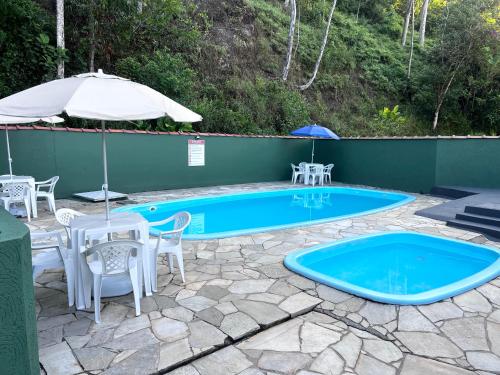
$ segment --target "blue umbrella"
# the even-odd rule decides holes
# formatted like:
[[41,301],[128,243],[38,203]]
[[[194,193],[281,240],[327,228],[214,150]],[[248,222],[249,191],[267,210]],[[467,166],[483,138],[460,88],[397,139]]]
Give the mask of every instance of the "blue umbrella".
[[313,137],[312,155],[311,162],[312,164],[314,161],[314,156],[315,138],[322,138],[340,140],[340,137],[333,132],[329,129],[325,127],[315,124],[311,124],[313,125],[308,125],[301,128],[293,131],[290,135],[309,137]]

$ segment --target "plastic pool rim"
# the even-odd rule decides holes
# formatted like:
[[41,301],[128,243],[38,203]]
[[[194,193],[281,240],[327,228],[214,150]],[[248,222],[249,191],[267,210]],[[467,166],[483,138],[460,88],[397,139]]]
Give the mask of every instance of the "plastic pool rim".
[[[285,266],[292,271],[298,274],[320,283],[353,295],[377,302],[389,304],[402,305],[421,305],[428,304],[440,301],[450,297],[456,296],[480,286],[497,277],[500,276],[500,250],[495,248],[442,236],[431,235],[423,233],[411,231],[390,231],[379,233],[364,235],[332,242],[294,251],[290,253],[285,257],[284,262]],[[299,257],[309,253],[329,247],[368,238],[381,237],[396,234],[409,234],[453,242],[467,245],[484,249],[498,254],[498,258],[488,266],[480,271],[453,283],[424,292],[406,295],[399,295],[374,291],[321,273],[310,269],[302,265],[298,261]]]

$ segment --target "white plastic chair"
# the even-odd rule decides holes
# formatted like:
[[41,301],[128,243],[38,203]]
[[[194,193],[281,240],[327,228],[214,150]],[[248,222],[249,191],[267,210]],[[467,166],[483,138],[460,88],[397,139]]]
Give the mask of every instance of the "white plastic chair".
[[84,216],[85,214],[75,210],[66,208],[62,208],[64,209],[59,209],[55,212],[55,216],[56,220],[59,224],[63,226],[66,232],[68,241],[68,244],[71,238],[70,224],[72,219],[78,216]]
[[103,277],[112,277],[126,273],[128,274],[131,280],[133,290],[136,316],[140,316],[140,300],[141,294],[138,267],[138,252],[143,250],[143,244],[137,241],[125,240],[113,241],[98,244],[86,250],[86,257],[89,268],[93,275],[93,287],[95,311],[95,322],[100,324],[100,305],[102,281]]
[[[38,182],[35,182],[36,190],[36,199],[42,198],[47,199],[48,204],[50,212],[55,212],[55,203],[54,192],[55,186],[59,179],[59,176],[55,176],[47,180]],[[48,190],[40,190],[45,188]]]
[[161,226],[173,221],[173,230],[160,232],[157,239],[150,240],[150,253],[150,258],[151,274],[152,278],[151,282],[153,291],[157,292],[157,258],[159,254],[167,254],[170,272],[173,273],[173,255],[175,255],[182,279],[185,283],[182,247],[182,234],[191,221],[191,213],[185,212],[180,212],[164,220],[156,222],[152,222],[149,224],[150,228]]
[[32,263],[33,281],[44,269],[56,268],[62,266],[64,267],[66,275],[68,300],[68,305],[71,306],[74,304],[75,280],[74,273],[74,265],[73,252],[69,251],[63,242],[60,231],[51,231],[49,232],[31,232],[32,250],[36,251],[43,250],[51,250],[53,251],[41,252],[32,257]]
[[22,183],[9,183],[4,185],[2,189],[7,195],[0,196],[0,198],[3,202],[5,210],[9,211],[12,204],[23,203],[26,209],[27,217],[28,221],[31,221],[31,214],[30,193],[30,189],[29,185]]
[[334,164],[329,164],[324,167],[323,175],[323,179],[325,183],[330,183],[330,185],[332,181],[331,178],[332,170],[334,166]]
[[297,166],[292,163],[291,162],[292,172],[292,183],[295,184],[297,183],[297,180],[298,178],[299,182],[303,181],[305,173],[305,170],[303,166]]
[[324,184],[324,180],[323,175],[324,167],[319,165],[313,165],[315,166],[310,166],[309,179],[310,181],[312,178],[312,186],[314,187],[316,183],[316,180],[318,180],[318,184],[322,185]]

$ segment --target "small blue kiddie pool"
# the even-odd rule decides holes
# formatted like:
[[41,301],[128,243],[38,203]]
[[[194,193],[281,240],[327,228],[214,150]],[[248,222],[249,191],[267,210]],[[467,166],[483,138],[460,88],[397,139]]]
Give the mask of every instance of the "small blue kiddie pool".
[[411,232],[391,232],[360,237],[353,239],[340,241],[293,252],[284,259],[286,267],[306,277],[346,292],[378,302],[406,305],[429,304],[470,290],[500,275],[500,251],[496,249],[461,241]]

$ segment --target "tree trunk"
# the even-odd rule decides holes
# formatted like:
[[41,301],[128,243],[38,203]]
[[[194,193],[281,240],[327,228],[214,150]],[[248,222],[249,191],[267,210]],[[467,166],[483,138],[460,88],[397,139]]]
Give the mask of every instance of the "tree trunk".
[[[56,30],[57,34],[56,39],[57,48],[63,51],[65,47],[64,28],[64,0],[56,0]],[[64,61],[61,57],[58,62],[57,69],[57,78],[64,78]]]
[[407,8],[405,16],[403,29],[402,36],[402,42],[401,40],[402,46],[405,46],[407,37],[408,29],[411,16],[412,4],[412,0],[408,0],[407,3]]
[[296,0],[290,0],[290,23],[288,35],[288,46],[287,53],[283,69],[282,78],[285,82],[287,80],[289,71],[291,64],[293,48],[294,42],[295,28],[297,8],[296,7]]
[[437,126],[439,115],[440,110],[443,103],[446,95],[450,87],[453,80],[458,69],[454,71],[449,80],[443,91],[438,95],[438,101],[435,112],[433,122],[432,128],[434,131],[437,127]]
[[361,4],[361,0],[358,0],[358,3],[356,15],[356,23],[358,23],[359,17],[359,13]]
[[470,51],[472,47],[472,43],[470,43],[467,49],[467,53],[459,62],[453,71],[446,85],[442,91],[438,95],[438,99],[436,108],[433,121],[432,128],[434,131],[437,127],[440,110],[443,103],[446,95],[457,73],[461,67],[464,63],[467,55]]
[[408,76],[407,74],[408,80],[411,76],[411,68],[413,55],[414,43],[414,24],[415,4],[415,0],[411,0],[411,6],[412,10],[411,15],[411,23],[412,27],[411,32],[410,51],[409,61],[408,66]]
[[315,79],[317,75],[321,62],[327,42],[330,28],[337,1],[338,0],[333,0],[331,9],[330,10],[329,16],[324,36],[322,44],[319,55],[314,68],[313,74],[309,81],[305,84],[299,87],[300,90],[305,90],[311,86]]
[[291,58],[295,59],[296,54],[299,48],[300,42],[300,24],[301,20],[300,13],[300,7],[297,7],[297,40],[293,54],[293,57]]
[[96,8],[94,0],[91,1],[91,6],[89,20],[90,37],[89,54],[89,72],[95,72],[95,60],[96,40],[96,30],[97,24],[96,26],[97,21],[95,16]]
[[142,14],[143,10],[143,2],[142,0],[138,0],[137,3],[137,10],[138,14]]
[[419,40],[419,45],[423,47],[425,42],[426,22],[429,4],[429,0],[424,0],[422,6],[420,14],[420,19]]

